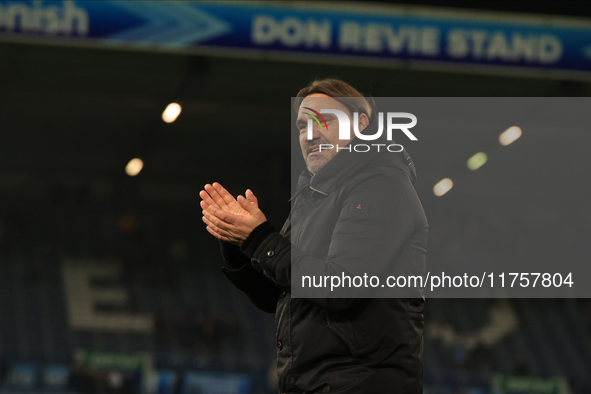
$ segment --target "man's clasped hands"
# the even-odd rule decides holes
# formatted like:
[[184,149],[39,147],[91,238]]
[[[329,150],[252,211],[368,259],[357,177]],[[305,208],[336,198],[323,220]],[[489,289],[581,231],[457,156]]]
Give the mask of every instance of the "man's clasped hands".
[[236,200],[221,184],[216,182],[212,184],[207,184],[199,194],[202,200],[200,203],[203,215],[203,220],[207,226],[207,231],[220,240],[239,246],[244,242],[255,228],[266,221],[266,217],[259,208],[257,199],[250,189],[246,190],[245,197],[239,195]]

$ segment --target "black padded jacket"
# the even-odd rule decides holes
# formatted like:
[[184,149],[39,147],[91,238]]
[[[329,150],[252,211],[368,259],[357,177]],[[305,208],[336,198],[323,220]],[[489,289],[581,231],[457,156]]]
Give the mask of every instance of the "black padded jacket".
[[[381,152],[356,153],[341,151],[313,177],[306,169],[300,176],[290,215],[280,232],[276,232],[267,221],[256,228],[240,248],[222,242],[222,252],[227,265],[221,269],[229,280],[261,310],[276,314],[279,393],[328,393],[341,394],[422,393],[424,298],[422,290],[413,298],[357,298],[357,293],[348,298],[294,298],[291,293],[292,265],[315,274],[338,275],[357,272],[363,264],[371,265],[371,273],[387,274],[389,268],[397,266],[399,271],[425,276],[426,266],[427,220],[414,187],[416,176],[414,164],[406,152],[396,153],[388,152],[382,147]],[[356,139],[351,144],[363,142]]]

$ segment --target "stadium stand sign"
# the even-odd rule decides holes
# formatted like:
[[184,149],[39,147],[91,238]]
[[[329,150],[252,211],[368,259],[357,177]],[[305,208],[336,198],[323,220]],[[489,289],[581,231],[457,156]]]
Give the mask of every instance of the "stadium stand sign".
[[543,75],[556,75],[588,78],[591,67],[591,22],[572,18],[521,16],[506,13],[463,12],[440,9],[351,4],[337,6],[329,3],[241,2],[73,1],[0,1],[0,39],[33,42],[41,40],[78,45],[102,45],[144,49],[259,57],[278,57],[314,62],[368,63],[374,65],[409,65],[413,67],[446,68],[495,72],[531,72],[538,69]]
[[88,351],[81,349],[77,349],[75,355],[76,362],[80,365],[84,365],[92,369],[114,369],[128,371],[141,370],[152,367],[153,361],[151,356],[145,353],[139,354],[117,353],[110,352]]
[[544,378],[525,376],[498,375],[493,378],[492,385],[493,389],[498,392],[510,394],[515,393],[527,393],[550,394],[566,394],[570,393],[567,381],[563,377]]

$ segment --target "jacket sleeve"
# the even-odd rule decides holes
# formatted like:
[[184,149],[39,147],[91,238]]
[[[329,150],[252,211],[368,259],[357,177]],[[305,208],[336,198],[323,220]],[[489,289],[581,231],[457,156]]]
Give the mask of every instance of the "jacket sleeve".
[[[302,274],[317,277],[346,275],[351,276],[367,274],[378,276],[392,272],[392,262],[414,230],[414,218],[409,194],[405,188],[413,186],[390,176],[381,175],[367,180],[358,185],[341,199],[338,219],[333,230],[326,260],[315,258],[293,244],[286,238],[274,231],[261,234],[242,250],[247,257],[251,257],[251,265],[263,274],[279,287],[287,290],[291,289],[292,273],[301,279]],[[350,307],[363,290],[363,287],[340,288],[341,294],[337,299],[329,287],[314,288],[314,294],[319,296],[309,300],[320,306],[334,312],[340,311]]]
[[248,257],[247,257],[240,251],[239,247],[225,242],[220,241],[222,254],[226,264],[221,270],[235,287],[244,292],[256,307],[268,313],[275,313],[278,297],[280,291],[275,284],[262,274],[253,268]]

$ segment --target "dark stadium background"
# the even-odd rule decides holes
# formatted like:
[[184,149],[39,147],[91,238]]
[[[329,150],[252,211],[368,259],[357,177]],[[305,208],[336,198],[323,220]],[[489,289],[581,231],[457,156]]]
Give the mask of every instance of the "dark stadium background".
[[[338,77],[374,97],[588,97],[591,93],[591,80],[500,74],[491,72],[419,70],[412,67],[373,67],[259,59],[24,43],[3,39],[0,50],[0,393],[28,392],[138,393],[148,375],[157,380],[158,393],[191,391],[190,374],[248,380],[251,393],[276,393],[272,376],[275,351],[273,316],[259,312],[223,278],[218,248],[201,221],[198,193],[206,183],[219,181],[236,195],[251,187],[270,221],[280,227],[288,212],[290,192],[290,136],[285,127],[290,120],[289,98],[315,78]],[[558,134],[525,136],[475,175],[465,170],[465,161],[478,145],[488,147],[490,136],[457,133],[445,147],[423,146],[410,150],[420,176],[417,187],[432,228],[429,257],[469,258],[483,253],[498,259],[523,247],[560,251],[559,256],[589,261],[590,212],[588,206],[589,135],[581,135],[577,142],[561,142]],[[427,302],[425,334],[425,393],[497,393],[494,382],[516,375],[567,382],[571,393],[591,393],[591,304],[588,299],[434,299]],[[119,316],[146,315],[154,322],[152,331],[75,329],[70,327],[62,264],[71,261],[116,261],[120,270],[92,283],[95,289],[125,291],[124,301],[94,305],[101,312]],[[385,1],[381,3],[446,6],[459,10],[474,9],[591,17],[583,2],[425,1]],[[464,180],[443,198],[433,196],[432,186],[448,174]],[[183,111],[175,122],[166,125],[160,115],[170,102],[180,103]],[[549,175],[560,181],[532,199],[525,185],[544,183]],[[146,164],[140,174],[132,178],[123,172],[128,161],[138,156]],[[472,340],[485,327],[499,337],[489,344]],[[578,158],[576,169],[556,157]],[[93,365],[89,353],[106,356]],[[557,388],[540,388],[539,393],[559,393]],[[514,240],[522,231],[529,234],[521,243]],[[122,368],[125,356],[133,366]]]

